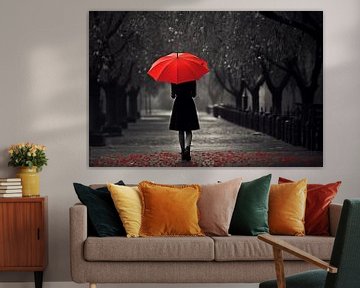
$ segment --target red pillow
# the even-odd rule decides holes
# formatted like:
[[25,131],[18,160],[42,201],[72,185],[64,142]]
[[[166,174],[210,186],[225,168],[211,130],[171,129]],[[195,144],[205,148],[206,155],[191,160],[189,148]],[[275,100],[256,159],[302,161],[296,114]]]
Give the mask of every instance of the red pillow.
[[[326,184],[307,184],[307,195],[305,217],[305,234],[308,235],[329,236],[329,205],[336,195],[338,188],[342,181],[338,181],[338,182]],[[294,182],[285,178],[279,177],[278,184]]]

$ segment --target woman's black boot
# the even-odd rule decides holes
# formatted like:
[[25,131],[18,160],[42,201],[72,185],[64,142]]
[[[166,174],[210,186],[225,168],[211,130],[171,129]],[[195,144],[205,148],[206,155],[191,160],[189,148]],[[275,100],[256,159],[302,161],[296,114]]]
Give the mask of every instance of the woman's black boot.
[[185,150],[184,157],[186,161],[191,161],[190,148],[190,146],[186,146]]
[[187,149],[183,148],[181,150],[181,160],[184,161],[186,160],[186,150]]

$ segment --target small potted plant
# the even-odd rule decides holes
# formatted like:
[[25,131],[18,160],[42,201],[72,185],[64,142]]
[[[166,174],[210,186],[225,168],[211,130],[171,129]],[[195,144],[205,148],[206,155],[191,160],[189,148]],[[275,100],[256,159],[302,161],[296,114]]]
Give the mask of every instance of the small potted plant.
[[29,143],[22,143],[9,146],[8,152],[10,156],[10,160],[7,166],[20,167],[16,176],[21,178],[22,186],[22,193],[24,197],[38,196],[40,195],[39,182],[39,176],[38,172],[42,171],[42,167],[47,165],[48,160],[45,153],[46,147],[43,145],[39,145],[27,142]]

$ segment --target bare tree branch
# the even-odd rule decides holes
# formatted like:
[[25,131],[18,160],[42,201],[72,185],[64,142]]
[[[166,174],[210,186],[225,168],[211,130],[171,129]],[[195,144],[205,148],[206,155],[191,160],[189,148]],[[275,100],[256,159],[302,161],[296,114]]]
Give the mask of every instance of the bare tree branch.
[[120,17],[118,17],[118,18],[112,26],[112,21],[110,21],[110,26],[106,34],[106,38],[109,39],[113,37],[117,32],[121,26],[125,19],[128,12],[126,11],[122,12],[109,12],[113,17],[114,13],[121,13]]
[[262,11],[264,12],[260,12],[260,14],[270,19],[289,26],[292,27],[296,28],[308,34],[314,38],[318,38],[319,36],[319,30],[316,29],[298,21],[284,17],[280,15],[275,12],[269,11]]

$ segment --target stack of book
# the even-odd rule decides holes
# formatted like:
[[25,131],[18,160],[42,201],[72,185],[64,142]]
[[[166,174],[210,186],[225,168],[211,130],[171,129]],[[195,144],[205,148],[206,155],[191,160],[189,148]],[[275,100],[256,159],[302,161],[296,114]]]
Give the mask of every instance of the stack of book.
[[0,178],[0,198],[9,197],[22,197],[22,190],[21,179],[19,178]]

